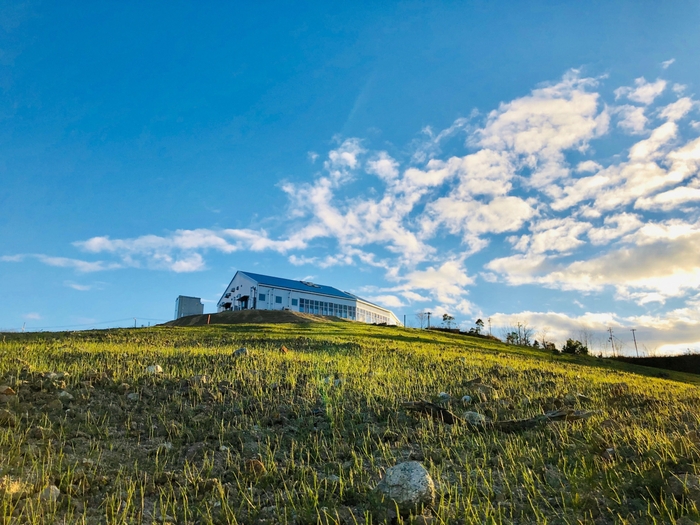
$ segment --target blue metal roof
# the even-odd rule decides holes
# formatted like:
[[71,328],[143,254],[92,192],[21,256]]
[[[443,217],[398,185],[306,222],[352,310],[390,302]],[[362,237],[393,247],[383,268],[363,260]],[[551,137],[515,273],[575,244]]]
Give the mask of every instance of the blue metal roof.
[[246,275],[260,284],[274,287],[285,288],[310,293],[315,293],[352,300],[356,297],[332,287],[313,283],[306,284],[305,282],[258,274],[245,271],[239,272]]

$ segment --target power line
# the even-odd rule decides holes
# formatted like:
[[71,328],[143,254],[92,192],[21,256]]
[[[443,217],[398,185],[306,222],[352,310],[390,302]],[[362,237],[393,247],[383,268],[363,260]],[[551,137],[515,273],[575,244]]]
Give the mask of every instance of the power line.
[[143,321],[152,321],[165,322],[169,321],[166,319],[144,318],[140,317],[136,318],[132,317],[120,319],[105,321],[99,321],[91,323],[80,324],[64,325],[47,326],[35,327],[29,327],[24,329],[28,331],[33,330],[63,329],[73,328],[88,327],[98,325],[131,321],[137,319]]

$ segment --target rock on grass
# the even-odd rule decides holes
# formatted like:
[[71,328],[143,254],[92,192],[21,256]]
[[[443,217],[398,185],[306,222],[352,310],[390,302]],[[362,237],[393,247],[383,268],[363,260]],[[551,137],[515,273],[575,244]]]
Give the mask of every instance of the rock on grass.
[[431,476],[422,464],[416,461],[410,461],[395,465],[387,470],[385,476],[376,487],[375,491],[394,502],[402,514],[408,514],[412,512],[420,512],[424,506],[432,506],[435,498],[435,487]]

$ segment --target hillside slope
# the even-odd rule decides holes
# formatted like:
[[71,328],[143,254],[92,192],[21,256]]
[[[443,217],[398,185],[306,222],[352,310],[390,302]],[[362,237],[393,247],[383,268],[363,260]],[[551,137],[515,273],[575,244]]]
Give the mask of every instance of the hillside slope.
[[[653,370],[593,358],[565,357],[452,334],[342,322],[296,324],[243,324],[13,335],[0,342],[0,382],[7,387],[0,416],[0,452],[3,462],[0,491],[3,513],[18,523],[391,523],[690,523],[699,517],[697,506],[700,496],[700,433],[698,376],[670,373],[670,379],[655,378]],[[435,480],[434,504],[403,519],[373,490],[388,468],[404,461],[419,461]],[[568,408],[594,414],[586,420],[545,424],[511,434],[404,411],[403,402],[431,400],[465,420],[481,416],[497,421],[532,418],[552,409]]]

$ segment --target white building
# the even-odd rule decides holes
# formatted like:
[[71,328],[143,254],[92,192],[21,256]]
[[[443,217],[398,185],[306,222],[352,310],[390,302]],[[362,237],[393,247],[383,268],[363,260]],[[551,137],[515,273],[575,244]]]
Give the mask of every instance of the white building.
[[354,295],[329,286],[321,285],[305,281],[297,281],[247,272],[238,271],[217,304],[217,311],[254,309],[263,310],[289,310],[312,314],[333,316],[370,323],[385,323],[391,325],[403,325],[394,313],[389,310],[362,299]]

